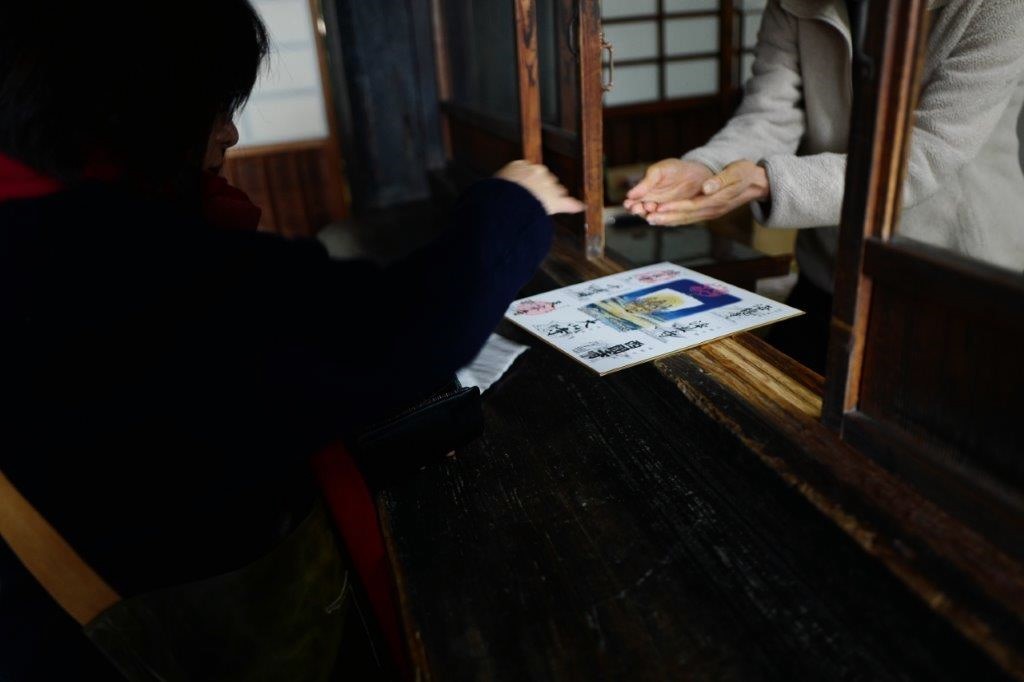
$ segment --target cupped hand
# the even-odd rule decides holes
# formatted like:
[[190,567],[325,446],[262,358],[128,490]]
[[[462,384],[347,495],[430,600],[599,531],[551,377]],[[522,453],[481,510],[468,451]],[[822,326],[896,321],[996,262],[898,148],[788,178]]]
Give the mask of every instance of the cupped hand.
[[648,222],[653,225],[672,226],[684,225],[718,218],[752,201],[764,201],[770,197],[770,187],[768,175],[764,168],[747,159],[731,163],[720,173],[704,181],[701,189],[702,195],[681,200],[659,203],[654,211],[647,215]]
[[543,165],[530,163],[523,160],[517,160],[507,165],[496,173],[495,177],[510,181],[520,185],[532,194],[543,206],[548,215],[563,213],[579,213],[585,209],[585,205],[580,201],[570,196],[567,190],[558,180],[550,170]]
[[701,193],[703,183],[713,176],[712,171],[702,164],[674,158],[669,158],[651,165],[647,170],[644,179],[628,192],[624,207],[637,215],[645,217],[650,213],[655,212],[662,203],[690,199]]

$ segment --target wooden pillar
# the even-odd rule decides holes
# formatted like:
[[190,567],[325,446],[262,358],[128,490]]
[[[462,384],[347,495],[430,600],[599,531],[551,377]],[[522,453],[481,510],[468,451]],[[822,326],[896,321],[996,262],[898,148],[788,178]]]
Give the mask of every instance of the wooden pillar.
[[858,405],[865,334],[868,325],[872,283],[862,270],[865,241],[873,237],[888,240],[900,213],[902,182],[905,175],[911,125],[917,98],[928,16],[924,0],[910,0],[900,3],[891,3],[870,13],[863,44],[854,45],[855,92],[851,150],[840,230],[834,300],[830,333],[826,388],[822,420],[838,430],[845,414]]
[[523,154],[523,158],[534,163],[541,163],[543,159],[542,144],[542,128],[537,35],[537,17],[536,0],[513,0],[515,7],[516,49],[518,68],[518,74],[520,126]]
[[580,108],[581,118],[580,135],[583,175],[583,199],[586,203],[585,220],[585,250],[588,258],[603,257],[605,245],[605,232],[603,208],[604,200],[603,114],[603,93],[602,53],[604,41],[602,28],[600,0],[579,0],[579,24],[578,29],[581,103]]

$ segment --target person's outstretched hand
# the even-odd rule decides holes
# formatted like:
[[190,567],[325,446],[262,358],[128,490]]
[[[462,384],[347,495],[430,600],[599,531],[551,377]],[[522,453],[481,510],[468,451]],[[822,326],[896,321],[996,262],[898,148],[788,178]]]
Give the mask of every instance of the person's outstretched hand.
[[624,207],[633,213],[642,217],[655,212],[661,204],[691,199],[701,193],[703,184],[713,177],[713,173],[704,165],[675,158],[669,158],[651,165],[647,170],[644,179],[628,192]]
[[670,226],[684,225],[715,219],[753,201],[766,201],[770,196],[769,176],[763,167],[748,160],[740,160],[729,165],[720,173],[704,181],[700,190],[701,196],[674,201],[660,202],[654,210],[647,213],[648,222],[653,225]]
[[548,215],[563,213],[579,213],[585,209],[585,205],[580,201],[570,196],[567,190],[545,166],[518,160],[507,165],[496,173],[495,177],[510,181],[520,185],[532,194],[544,207]]

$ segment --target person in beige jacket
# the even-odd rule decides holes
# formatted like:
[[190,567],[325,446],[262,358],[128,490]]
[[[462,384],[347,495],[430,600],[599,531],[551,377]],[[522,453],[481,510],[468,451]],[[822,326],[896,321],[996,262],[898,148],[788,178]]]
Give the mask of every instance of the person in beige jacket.
[[[852,44],[848,0],[769,0],[760,30],[753,70],[742,105],[729,123],[704,146],[675,159],[667,159],[651,166],[642,181],[629,192],[626,207],[655,225],[684,225],[715,218],[751,201],[757,220],[768,227],[801,228],[796,251],[801,277],[791,302],[811,309],[800,334],[820,337],[802,342],[815,348],[814,358],[799,358],[820,369],[824,362],[841,206],[843,199],[852,98]],[[905,188],[901,234],[1020,272],[1024,270],[1024,176],[1020,163],[1017,124],[1024,101],[1024,0],[931,0],[932,23]]]

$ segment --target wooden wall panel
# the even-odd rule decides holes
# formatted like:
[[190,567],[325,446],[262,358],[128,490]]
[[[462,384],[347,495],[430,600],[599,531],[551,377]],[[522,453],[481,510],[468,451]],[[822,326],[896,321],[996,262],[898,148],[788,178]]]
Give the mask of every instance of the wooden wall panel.
[[604,142],[607,166],[616,166],[642,162],[651,162],[679,155],[702,145],[724,125],[733,110],[723,112],[720,101],[717,97],[708,97],[674,104],[664,103],[609,109],[605,111],[604,124]]
[[865,271],[873,280],[858,407],[844,419],[844,436],[917,485],[921,490],[987,534],[1009,553],[1024,559],[1024,431],[1020,409],[1024,402],[1024,360],[1020,351],[1024,335],[1024,278],[929,247],[904,240],[888,243],[871,239],[865,247]]
[[225,176],[233,185],[246,192],[263,211],[261,229],[291,237],[310,237],[330,223],[347,217],[348,213],[345,185],[341,177],[341,170],[333,166],[338,155],[329,151],[326,142],[286,145],[279,148],[250,148],[229,154],[224,167]]

